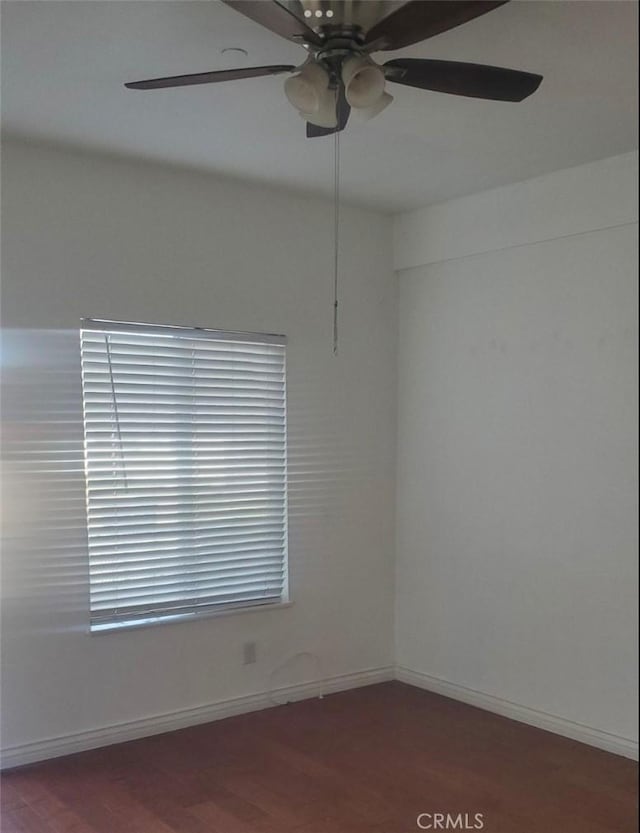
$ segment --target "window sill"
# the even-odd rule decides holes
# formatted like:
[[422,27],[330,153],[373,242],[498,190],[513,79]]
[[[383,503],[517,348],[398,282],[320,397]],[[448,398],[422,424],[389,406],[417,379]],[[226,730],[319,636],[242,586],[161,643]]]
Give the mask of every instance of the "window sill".
[[276,603],[251,605],[244,607],[229,608],[195,613],[183,613],[172,616],[167,616],[129,621],[114,624],[110,623],[91,627],[88,632],[90,636],[96,636],[146,628],[190,622],[200,621],[205,619],[225,617],[284,609],[292,607],[294,603],[290,600]]

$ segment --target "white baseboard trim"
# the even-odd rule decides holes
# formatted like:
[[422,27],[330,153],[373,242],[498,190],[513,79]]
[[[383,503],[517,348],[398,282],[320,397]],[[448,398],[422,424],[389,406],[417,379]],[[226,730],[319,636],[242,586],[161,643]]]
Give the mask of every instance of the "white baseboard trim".
[[618,755],[638,760],[638,743],[630,739],[612,734],[541,711],[534,709],[424,673],[397,665],[395,677],[400,681],[467,704],[546,730]]
[[292,702],[388,681],[394,679],[572,739],[634,760],[638,760],[638,742],[595,729],[424,673],[400,666],[383,666],[334,676],[325,679],[227,699],[212,703],[59,737],[4,748],[1,753],[1,769],[7,769],[65,755],[158,734],[268,708],[287,702]]
[[298,701],[391,680],[394,676],[394,666],[383,666],[330,677],[323,680],[293,685],[263,692],[226,699],[212,703],[72,734],[4,748],[1,753],[1,769],[7,769],[65,755],[158,734],[264,709],[288,702]]

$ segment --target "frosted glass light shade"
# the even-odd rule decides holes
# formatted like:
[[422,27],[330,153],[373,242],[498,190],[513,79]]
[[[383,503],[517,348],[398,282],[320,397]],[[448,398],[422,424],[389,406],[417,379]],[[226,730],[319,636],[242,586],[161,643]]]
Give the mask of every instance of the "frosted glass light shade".
[[393,96],[385,91],[375,103],[370,107],[354,109],[354,112],[361,121],[367,121],[373,118],[383,111],[393,100]]
[[285,82],[285,93],[291,104],[300,111],[306,113],[316,113],[321,109],[325,95],[329,85],[329,75],[320,65],[313,63],[307,63],[300,72],[288,78]]
[[342,68],[342,76],[345,87],[345,93],[347,101],[352,108],[366,108],[374,106],[384,93],[385,83],[385,77],[382,69],[365,57],[356,56],[346,60]]
[[337,125],[337,90],[327,89],[322,97],[319,108],[315,112],[309,113],[301,112],[302,117],[307,121],[317,126],[331,128]]

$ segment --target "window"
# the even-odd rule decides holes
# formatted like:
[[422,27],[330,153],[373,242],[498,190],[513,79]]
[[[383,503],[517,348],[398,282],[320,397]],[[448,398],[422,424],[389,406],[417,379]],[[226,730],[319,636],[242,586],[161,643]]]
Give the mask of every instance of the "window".
[[285,337],[87,320],[82,322],[81,343],[87,497],[91,630],[99,630],[287,601],[286,544],[286,470]]

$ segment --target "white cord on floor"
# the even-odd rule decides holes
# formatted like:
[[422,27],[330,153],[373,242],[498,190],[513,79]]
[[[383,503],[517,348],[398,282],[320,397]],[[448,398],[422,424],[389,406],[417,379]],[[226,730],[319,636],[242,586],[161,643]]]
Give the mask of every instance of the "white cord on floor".
[[310,685],[317,684],[319,689],[317,696],[319,700],[324,698],[324,687],[326,678],[322,662],[319,656],[311,652],[299,652],[289,657],[270,672],[268,680],[268,692],[270,700],[276,705],[285,705],[290,701],[287,699],[278,699],[275,695],[279,692],[285,692],[292,686],[282,686],[276,689],[273,687],[274,677],[277,672],[284,670],[291,665],[297,660],[303,658],[308,658],[315,662],[317,674],[317,680],[308,681]]

